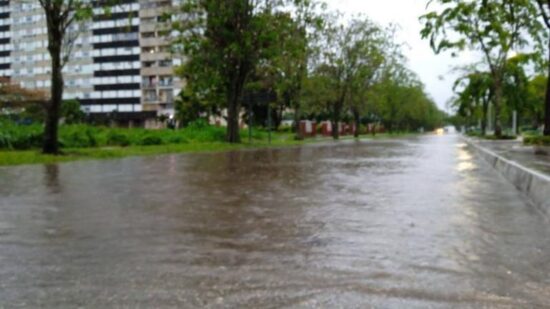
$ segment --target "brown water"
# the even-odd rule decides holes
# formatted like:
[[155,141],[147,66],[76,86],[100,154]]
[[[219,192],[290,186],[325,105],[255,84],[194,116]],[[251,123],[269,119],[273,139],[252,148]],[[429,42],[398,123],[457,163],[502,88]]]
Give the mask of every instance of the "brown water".
[[550,307],[550,227],[548,219],[529,206],[513,187],[482,161],[475,158],[457,136],[449,135],[385,141],[346,142],[300,148],[209,154],[174,155],[106,161],[92,161],[46,166],[28,166],[0,169],[0,308],[27,307],[70,308],[151,307],[272,308],[288,307],[361,308],[535,308]]

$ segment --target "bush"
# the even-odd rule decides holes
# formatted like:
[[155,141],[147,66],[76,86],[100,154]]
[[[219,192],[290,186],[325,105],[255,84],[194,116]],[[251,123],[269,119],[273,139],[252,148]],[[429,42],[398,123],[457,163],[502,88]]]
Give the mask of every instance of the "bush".
[[[226,135],[225,128],[212,126],[202,120],[190,124],[187,128],[179,130],[149,130],[137,128],[131,129],[112,128],[100,127],[82,124],[63,125],[59,126],[59,138],[60,146],[64,148],[88,148],[93,147],[143,145],[182,144],[192,142],[201,143],[224,142]],[[43,126],[40,124],[22,125],[6,119],[0,119],[0,149],[29,149],[41,147],[43,136]],[[255,129],[253,133],[253,139],[266,139],[267,132]],[[247,137],[248,131],[242,130],[243,138]]]
[[527,136],[540,136],[540,132],[537,130],[522,130],[522,135]]
[[98,136],[98,130],[88,126],[82,125],[72,125],[70,126],[62,126],[59,131],[60,137],[60,142],[62,147],[72,148],[76,148],[97,147],[99,144],[97,136]]
[[525,136],[523,140],[524,144],[528,145],[541,146],[550,146],[550,136]]
[[517,139],[517,136],[513,135],[503,135],[499,137],[498,137],[494,135],[486,135],[481,137],[488,140],[513,140]]
[[467,136],[474,137],[482,137],[482,135],[480,131],[467,131],[466,134]]
[[110,131],[107,136],[107,144],[113,146],[120,146],[125,147],[130,145],[131,143],[130,139],[127,135],[120,132],[114,131]]
[[38,147],[40,147],[43,139],[42,127],[39,125],[19,125],[9,121],[0,121],[0,149],[12,149],[23,150]]
[[277,132],[284,133],[293,133],[293,127],[291,126],[280,126],[277,130]]
[[43,132],[23,132],[17,135],[11,142],[11,148],[19,150],[24,150],[33,148],[37,148],[41,146],[43,141]]
[[73,124],[82,122],[83,121],[85,117],[85,113],[81,111],[80,106],[80,102],[77,100],[74,99],[70,100],[64,100],[61,105],[61,117],[65,119],[65,123],[69,124]]
[[199,142],[224,142],[226,134],[225,128],[217,127],[208,125],[205,121],[201,119],[190,124],[189,126],[182,130],[182,134],[187,140]]
[[172,135],[168,138],[167,143],[172,144],[184,144],[188,143],[188,140],[184,137],[180,135]]
[[159,136],[151,135],[145,135],[147,136],[143,136],[139,142],[140,145],[148,146],[151,145],[159,145],[163,144],[163,140]]

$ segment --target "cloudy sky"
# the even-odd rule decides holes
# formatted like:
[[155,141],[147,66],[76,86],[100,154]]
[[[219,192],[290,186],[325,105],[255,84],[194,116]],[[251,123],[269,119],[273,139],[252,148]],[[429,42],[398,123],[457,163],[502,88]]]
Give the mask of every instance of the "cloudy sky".
[[416,72],[426,86],[426,89],[441,109],[445,109],[447,100],[452,96],[452,85],[456,77],[451,71],[452,67],[473,62],[469,53],[463,53],[457,58],[452,58],[449,54],[435,55],[430,48],[428,42],[420,38],[421,25],[417,18],[426,12],[426,0],[325,0],[330,8],[339,10],[348,16],[354,14],[361,13],[383,25],[391,23],[399,24],[401,28],[398,39],[410,45],[403,51],[409,60],[409,68]]

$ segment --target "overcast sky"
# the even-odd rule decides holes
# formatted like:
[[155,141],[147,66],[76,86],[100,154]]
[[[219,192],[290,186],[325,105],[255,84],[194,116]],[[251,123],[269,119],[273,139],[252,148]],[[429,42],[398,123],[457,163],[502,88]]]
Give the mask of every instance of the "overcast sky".
[[463,53],[457,58],[452,58],[449,54],[435,55],[429,46],[429,42],[420,38],[421,25],[417,18],[426,12],[426,0],[325,0],[331,9],[336,9],[348,15],[362,13],[382,25],[393,23],[400,25],[399,40],[406,42],[410,46],[402,51],[409,59],[408,67],[417,73],[422,81],[426,85],[426,89],[441,109],[446,109],[446,102],[452,95],[452,86],[457,74],[450,72],[453,67],[474,62],[469,53]]

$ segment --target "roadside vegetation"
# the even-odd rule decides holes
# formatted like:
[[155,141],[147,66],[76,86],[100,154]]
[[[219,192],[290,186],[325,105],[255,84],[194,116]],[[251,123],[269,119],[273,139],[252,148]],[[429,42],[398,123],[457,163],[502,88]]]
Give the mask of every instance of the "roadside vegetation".
[[[407,66],[407,61],[402,52],[402,44],[395,39],[396,27],[378,24],[360,14],[347,21],[337,12],[330,12],[322,2],[305,0],[295,1],[261,1],[239,0],[229,5],[223,1],[185,0],[170,18],[173,22],[173,33],[177,33],[173,42],[174,52],[188,60],[175,70],[187,84],[176,102],[177,118],[184,125],[199,118],[222,117],[227,118],[226,140],[231,143],[240,143],[239,114],[244,111],[244,122],[277,130],[283,120],[292,120],[295,126],[295,138],[302,139],[298,125],[300,120],[329,121],[334,129],[342,121],[360,127],[377,127],[389,132],[404,131],[430,130],[442,125],[445,116],[426,93],[419,79]],[[339,130],[332,130],[333,139],[339,139]],[[356,136],[363,132],[356,130]]]
[[[47,21],[48,49],[51,60],[51,88],[47,91],[31,91],[21,88],[7,80],[0,80],[0,111],[5,119],[0,121],[0,150],[5,158],[7,150],[14,159],[17,151],[41,152],[50,155],[61,155],[63,161],[81,153],[87,156],[105,156],[147,152],[144,147],[163,149],[200,149],[208,143],[207,149],[227,149],[223,143],[248,145],[248,131],[240,132],[243,122],[255,127],[250,144],[260,145],[268,140],[269,132],[273,132],[273,144],[294,144],[305,138],[299,128],[300,120],[327,121],[335,128],[342,123],[356,126],[355,138],[361,134],[429,131],[443,125],[445,116],[426,93],[419,79],[407,66],[407,61],[402,52],[402,43],[395,39],[397,30],[394,26],[377,24],[365,16],[358,15],[347,21],[339,12],[329,12],[323,2],[310,0],[222,1],[184,0],[159,23],[170,23],[173,55],[186,61],[173,69],[186,85],[175,101],[175,129],[156,130],[111,128],[115,123],[93,124],[81,110],[77,100],[63,101],[63,68],[69,60],[78,34],[67,30],[76,24],[89,22],[93,15],[93,4],[83,0],[59,1],[39,0]],[[111,8],[125,1],[114,0],[103,3],[104,14],[110,14]],[[224,123],[225,127],[210,126],[214,118]],[[340,130],[332,130],[334,140],[340,138]],[[169,115],[158,115],[165,120]]]
[[[18,125],[5,120],[0,122],[0,166],[43,163],[42,164],[80,160],[97,159],[111,159],[132,156],[144,156],[174,153],[213,152],[274,147],[284,147],[304,145],[310,143],[325,142],[331,139],[321,137],[314,139],[296,140],[290,128],[282,127],[277,131],[271,133],[262,128],[253,128],[250,141],[247,131],[240,132],[243,143],[233,144],[225,142],[225,128],[212,126],[200,121],[189,124],[186,128],[177,130],[167,129],[157,130],[114,128],[81,124],[61,125],[59,131],[61,152],[57,155],[44,154],[39,150],[42,140],[43,128],[38,124],[26,125]],[[391,138],[399,138],[412,134],[408,132],[395,132],[390,134],[386,133],[368,137],[372,139]],[[353,136],[346,136],[347,140]]]
[[60,155],[54,155],[42,154],[39,150],[42,142],[43,128],[40,124],[18,125],[10,121],[0,121],[0,166],[7,165],[60,162],[87,159],[95,159],[118,158],[128,156],[161,154],[168,153],[221,151],[272,146],[291,146],[303,143],[292,138],[292,134],[283,132],[272,132],[272,140],[268,142],[268,132],[255,128],[252,132],[252,139],[248,144],[248,132],[242,132],[243,139],[247,141],[237,145],[232,145],[225,142],[225,128],[211,126],[203,122],[192,123],[184,129],[176,130],[167,129],[157,130],[113,128],[81,124],[63,125],[59,126],[59,142],[61,149]]
[[[430,3],[427,13],[420,18],[424,26],[421,34],[430,44],[435,53],[448,52],[457,57],[464,51],[470,51],[481,56],[479,60],[464,67],[456,68],[461,74],[454,86],[455,96],[449,103],[456,114],[450,119],[457,128],[465,128],[469,135],[492,139],[509,139],[525,132],[535,132],[540,135],[550,135],[550,89],[548,85],[549,65],[548,45],[550,2],[541,0],[479,1],[455,0],[435,0]],[[530,137],[525,141],[530,141],[538,137]],[[514,127],[514,117],[517,123]]]

